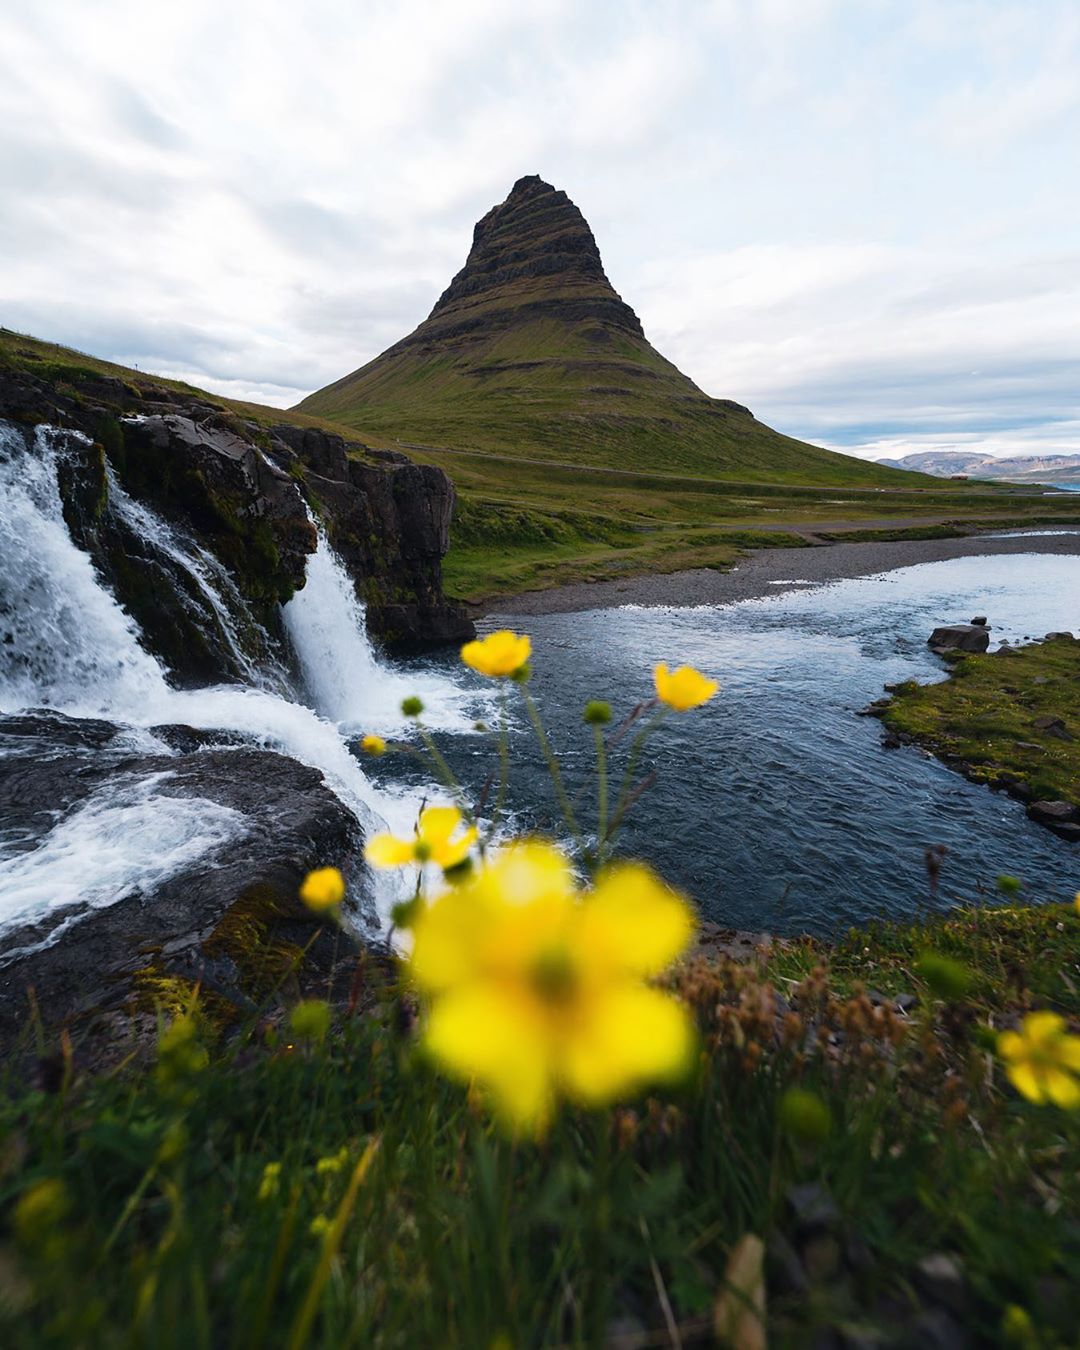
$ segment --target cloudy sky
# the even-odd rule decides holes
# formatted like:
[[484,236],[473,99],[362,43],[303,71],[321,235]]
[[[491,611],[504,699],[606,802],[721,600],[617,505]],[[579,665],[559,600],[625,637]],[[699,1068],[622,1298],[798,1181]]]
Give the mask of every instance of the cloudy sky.
[[651,340],[710,393],[747,403],[761,419],[792,434],[872,457],[940,447],[1004,453],[1080,452],[1080,0],[464,0],[181,0],[6,0],[0,18],[0,324],[233,395],[285,406],[368,360],[419,323],[466,256],[474,221],[528,172],[566,189],[594,227],[611,281],[639,313]]

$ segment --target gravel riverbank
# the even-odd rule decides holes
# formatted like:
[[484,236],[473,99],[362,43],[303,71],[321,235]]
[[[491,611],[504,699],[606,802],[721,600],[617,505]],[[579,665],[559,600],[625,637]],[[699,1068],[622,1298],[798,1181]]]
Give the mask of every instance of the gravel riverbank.
[[834,543],[826,546],[768,549],[752,552],[727,571],[697,569],[569,585],[495,599],[480,607],[482,613],[524,615],[574,612],[630,605],[679,607],[726,604],[862,576],[869,576],[903,567],[961,557],[1025,553],[1080,554],[1080,529],[1070,533],[1044,534],[1018,532],[999,536],[988,534],[950,539]]

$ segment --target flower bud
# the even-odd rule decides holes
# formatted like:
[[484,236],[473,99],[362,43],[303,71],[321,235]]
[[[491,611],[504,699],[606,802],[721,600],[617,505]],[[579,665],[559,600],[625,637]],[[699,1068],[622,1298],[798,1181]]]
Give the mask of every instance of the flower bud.
[[823,1100],[813,1092],[799,1088],[789,1088],[781,1098],[779,1114],[782,1126],[792,1139],[803,1145],[821,1145],[830,1133],[832,1125],[831,1113]]
[[970,970],[960,963],[950,958],[934,952],[926,952],[916,965],[916,972],[937,997],[948,1000],[956,1000],[964,998],[971,990],[973,979]]
[[612,711],[609,703],[599,700],[592,700],[586,704],[583,714],[583,721],[588,725],[605,725],[611,721]]
[[424,710],[424,706],[422,700],[416,696],[409,696],[402,700],[401,707],[402,714],[407,717],[418,717]]

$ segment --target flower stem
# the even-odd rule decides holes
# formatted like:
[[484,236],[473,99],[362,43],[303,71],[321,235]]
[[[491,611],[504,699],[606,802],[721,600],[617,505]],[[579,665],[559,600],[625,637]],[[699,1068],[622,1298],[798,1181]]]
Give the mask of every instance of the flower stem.
[[581,833],[562,779],[560,767],[552,749],[534,700],[526,688],[522,684],[521,691],[529,717],[535,732],[552,780],[557,800],[565,821],[580,847],[581,841]]
[[605,738],[601,726],[595,724],[593,728],[597,759],[597,842],[598,850],[602,849],[607,829],[608,795],[608,781]]
[[603,853],[605,846],[613,842],[628,808],[635,770],[647,740],[665,718],[667,711],[666,706],[661,705],[650,720],[638,733],[633,742],[621,783],[616,807],[612,815],[610,824],[599,843],[599,852]]

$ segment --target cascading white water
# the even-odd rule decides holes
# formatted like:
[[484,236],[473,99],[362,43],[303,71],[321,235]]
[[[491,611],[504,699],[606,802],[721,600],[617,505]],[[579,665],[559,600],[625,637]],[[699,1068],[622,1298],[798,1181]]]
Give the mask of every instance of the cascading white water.
[[[275,666],[264,673],[249,656],[237,631],[236,615],[246,609],[242,596],[221,562],[192,540],[181,538],[178,532],[154,512],[131,497],[118,481],[111,467],[106,466],[109,509],[140,538],[146,540],[193,581],[202,604],[216,622],[216,628],[235,666],[251,684],[284,692],[287,684],[283,670]],[[257,628],[264,649],[269,650],[271,641],[263,629]]]
[[[208,799],[163,796],[161,789],[171,775],[162,772],[97,791],[57,824],[39,849],[0,857],[0,931],[67,910],[64,919],[33,947],[51,944],[90,909],[106,907],[125,894],[149,894],[168,878],[244,832],[247,822],[241,813]],[[20,953],[6,951],[0,965]]]
[[476,695],[431,675],[401,674],[380,663],[366,632],[365,611],[347,571],[327,539],[321,525],[311,517],[319,535],[317,549],[308,559],[305,584],[283,608],[284,623],[300,665],[305,693],[316,711],[349,731],[395,733],[408,725],[400,706],[403,699],[414,694],[423,700],[425,724],[438,729],[466,731],[473,720],[466,706]]
[[[76,717],[103,717],[135,728],[177,723],[201,729],[240,732],[252,744],[276,750],[316,768],[367,830],[384,824],[407,831],[416,815],[416,797],[377,792],[361,769],[336,725],[307,707],[263,689],[230,685],[180,691],[171,687],[159,662],[140,645],[138,628],[99,579],[89,557],[75,546],[65,524],[57,479],[58,434],[39,427],[32,455],[17,430],[0,422],[0,713],[45,706]],[[363,658],[363,695],[383,710],[416,687],[381,671],[359,626],[356,609],[342,608],[340,563],[321,548],[314,560],[315,601],[292,612],[289,626],[304,671],[317,673],[325,664]],[[137,800],[114,800],[108,828],[117,845],[106,866],[95,872],[92,852],[80,884],[96,905],[108,904],[148,884],[159,841],[144,826],[149,817],[175,818],[177,799],[156,793],[150,780]],[[18,881],[18,912],[21,923],[44,911],[49,882],[63,875],[78,812],[55,827],[32,852],[3,860]],[[222,807],[187,799],[185,828],[194,847],[206,851],[220,841]],[[445,695],[431,687],[420,692],[464,726],[463,693],[452,687]],[[399,897],[398,881],[380,873],[375,900],[382,917]],[[169,530],[146,506],[138,507],[145,528],[166,539]],[[178,849],[168,853],[174,869],[197,856]],[[169,539],[176,558],[195,572],[175,534]],[[358,724],[374,724],[360,704],[351,705]],[[199,583],[212,588],[213,581],[204,568]],[[334,625],[333,639],[324,637],[322,623]]]
[[164,682],[159,665],[138,645],[136,625],[101,585],[89,557],[74,546],[64,520],[57,482],[57,445],[50,429],[37,428],[37,455],[28,455],[20,432],[0,422],[0,711],[38,705],[64,709],[100,689],[109,689],[111,702],[133,708],[149,700]]

